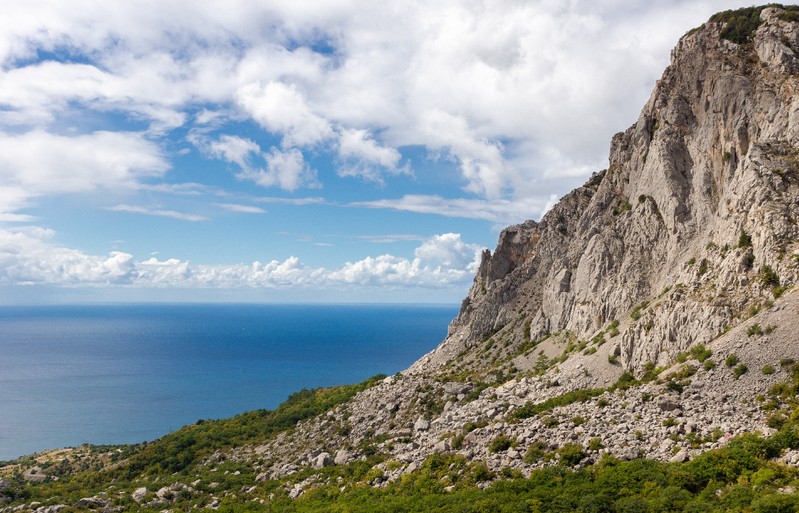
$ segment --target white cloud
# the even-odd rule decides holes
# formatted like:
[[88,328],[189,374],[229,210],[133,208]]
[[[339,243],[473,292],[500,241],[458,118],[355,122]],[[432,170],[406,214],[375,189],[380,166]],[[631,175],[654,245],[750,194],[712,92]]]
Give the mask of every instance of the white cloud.
[[238,93],[238,101],[242,108],[256,121],[271,132],[283,135],[283,147],[312,146],[329,139],[334,135],[329,122],[312,111],[302,94],[297,91],[296,87],[279,82],[270,82],[263,87],[259,84],[249,84],[242,87]]
[[248,168],[252,167],[250,162],[254,155],[256,156],[260,154],[261,150],[258,144],[249,139],[223,134],[217,140],[213,141],[208,144],[210,153],[216,157],[236,164],[242,168]]
[[209,153],[215,157],[237,165],[241,170],[235,174],[238,179],[250,181],[262,187],[269,187],[276,186],[284,190],[293,191],[301,187],[316,188],[320,186],[316,178],[316,173],[305,161],[302,152],[294,147],[284,151],[273,147],[269,153],[262,152],[260,146],[252,140],[226,134],[221,136],[216,140],[208,142],[205,138],[196,135],[192,136],[192,140],[200,149]]
[[260,185],[265,186],[277,185],[284,190],[293,191],[301,187],[309,187],[313,188],[321,186],[316,179],[315,172],[305,162],[302,152],[296,149],[281,151],[273,147],[270,152],[264,156],[267,166],[266,170],[260,170],[254,173],[243,173],[238,176],[244,179],[249,179]]
[[5,199],[0,204],[0,212],[10,213],[27,205],[30,199],[44,195],[91,192],[100,189],[136,188],[140,179],[161,176],[169,167],[160,148],[139,134],[120,132],[101,132],[69,137],[37,130],[20,134],[8,134],[0,132],[0,198]]
[[270,203],[285,204],[299,206],[317,204],[324,204],[325,202],[324,198],[318,197],[292,198],[270,197],[256,197],[252,199],[257,202]]
[[382,183],[382,168],[393,174],[410,173],[409,166],[400,167],[401,155],[397,149],[379,145],[369,134],[367,130],[346,129],[341,131],[338,147],[338,155],[343,161],[338,170],[339,175],[360,177],[372,181]]
[[255,206],[238,204],[222,203],[215,203],[214,205],[220,208],[233,212],[241,213],[245,213],[262,214],[267,212],[263,209]]
[[388,209],[474,219],[481,219],[504,224],[512,224],[539,217],[548,210],[550,200],[546,197],[533,197],[522,200],[490,200],[455,198],[445,198],[435,195],[406,195],[400,198],[358,202],[353,202],[351,206],[360,207]]
[[[209,132],[242,113],[282,139],[283,160],[264,176],[254,173],[262,181],[295,186],[297,152],[319,147],[341,158],[340,174],[381,182],[386,174],[401,172],[398,148],[419,145],[452,157],[468,192],[490,199],[526,202],[536,195],[562,194],[573,186],[574,176],[585,176],[605,162],[609,136],[630,124],[648,95],[678,37],[716,11],[749,4],[729,0],[575,3],[546,1],[479,3],[461,1],[382,3],[343,0],[310,7],[286,1],[239,0],[233,4],[169,0],[152,9],[124,2],[38,0],[5,4],[0,25],[0,124],[44,131],[71,123],[78,132],[89,133],[90,113],[121,113],[131,121],[145,123],[148,133],[161,137],[190,120]],[[59,54],[62,62],[36,59],[39,52]]]
[[172,218],[185,221],[197,222],[206,220],[206,218],[202,216],[194,214],[190,214],[171,210],[162,209],[123,204],[120,204],[106,209],[110,211],[133,213],[155,216]]
[[32,229],[11,231],[0,229],[0,285],[48,285],[92,287],[114,285],[149,288],[306,288],[313,290],[332,287],[360,286],[417,288],[465,286],[472,277],[479,262],[481,247],[463,242],[458,234],[444,234],[427,239],[416,250],[412,259],[390,255],[368,256],[356,262],[349,262],[334,270],[304,265],[297,257],[261,263],[226,265],[203,265],[177,259],[158,260],[153,256],[143,261],[137,261],[128,253],[115,251],[106,256],[93,256],[52,243],[52,230]]

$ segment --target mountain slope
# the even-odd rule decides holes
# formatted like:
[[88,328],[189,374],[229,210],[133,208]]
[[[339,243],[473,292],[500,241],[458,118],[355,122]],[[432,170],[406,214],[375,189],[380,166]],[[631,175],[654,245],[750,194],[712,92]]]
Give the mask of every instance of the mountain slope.
[[[563,468],[590,468],[594,478],[621,461],[643,457],[675,465],[641,464],[670,476],[656,479],[697,500],[707,485],[706,500],[735,511],[724,500],[735,486],[749,486],[746,507],[765,489],[783,508],[758,511],[789,511],[798,504],[779,499],[794,489],[799,461],[799,344],[799,293],[791,290],[799,272],[799,9],[771,6],[720,13],[680,40],[665,71],[635,124],[612,139],[608,169],[595,174],[586,184],[564,197],[540,222],[529,221],[502,231],[495,252],[485,252],[478,274],[444,343],[402,373],[355,387],[298,394],[278,412],[254,412],[231,419],[189,426],[152,444],[78,456],[72,463],[27,460],[8,472],[39,480],[51,472],[91,495],[81,507],[159,510],[173,506],[212,507],[247,503],[252,509],[289,508],[283,500],[305,497],[310,501],[386,486],[391,493],[443,493],[523,477],[571,479]],[[732,437],[755,432],[775,435],[767,441],[750,437],[724,453]],[[50,482],[48,505],[23,504],[21,511],[54,505],[62,496]],[[596,511],[648,511],[637,506],[621,507],[625,497],[613,496],[614,506]],[[740,468],[716,470],[739,456],[747,460]],[[74,473],[74,468],[95,466],[98,474]]]

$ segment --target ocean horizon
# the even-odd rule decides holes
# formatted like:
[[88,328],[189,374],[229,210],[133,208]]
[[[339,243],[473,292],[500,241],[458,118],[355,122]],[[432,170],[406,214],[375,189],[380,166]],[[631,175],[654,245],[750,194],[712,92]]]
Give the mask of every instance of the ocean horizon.
[[125,444],[152,440],[200,419],[223,418],[254,409],[271,409],[300,389],[360,382],[378,373],[391,375],[406,368],[445,339],[448,324],[457,313],[457,305],[357,304],[172,304],[140,304],[3,306],[0,313],[0,461],[40,451],[84,444]]

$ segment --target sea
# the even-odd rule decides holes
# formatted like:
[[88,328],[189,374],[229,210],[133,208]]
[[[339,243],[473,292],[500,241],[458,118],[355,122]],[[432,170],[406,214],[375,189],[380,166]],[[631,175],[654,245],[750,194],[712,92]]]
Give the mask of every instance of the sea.
[[254,409],[273,409],[292,393],[302,389],[356,383],[379,373],[390,375],[408,367],[445,338],[448,324],[457,313],[457,305],[276,305],[230,304],[115,304],[111,305],[27,306],[0,306],[0,462],[43,450],[91,444],[126,444],[153,440],[196,420],[223,418]]

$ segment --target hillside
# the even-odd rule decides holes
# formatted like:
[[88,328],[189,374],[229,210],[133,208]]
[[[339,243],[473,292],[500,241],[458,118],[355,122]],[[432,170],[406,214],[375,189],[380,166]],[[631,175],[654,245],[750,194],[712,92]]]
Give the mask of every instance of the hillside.
[[799,343],[799,294],[793,290],[799,267],[799,9],[771,6],[720,13],[679,40],[670,63],[634,125],[611,140],[609,166],[564,198],[541,219],[504,229],[494,252],[486,252],[471,288],[443,343],[404,372],[351,386],[297,393],[274,412],[252,412],[226,420],[201,422],[142,446],[83,448],[29,456],[1,469],[0,498],[9,504],[0,511],[172,511],[199,508],[239,511],[322,511],[336,506],[352,511],[418,511],[436,508],[454,511],[797,511],[799,478]]

